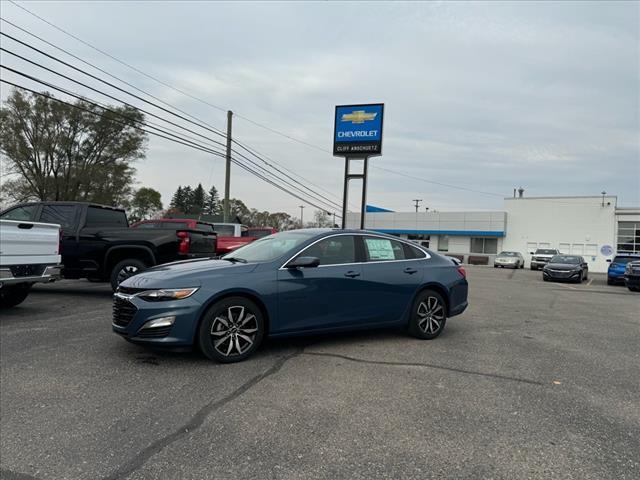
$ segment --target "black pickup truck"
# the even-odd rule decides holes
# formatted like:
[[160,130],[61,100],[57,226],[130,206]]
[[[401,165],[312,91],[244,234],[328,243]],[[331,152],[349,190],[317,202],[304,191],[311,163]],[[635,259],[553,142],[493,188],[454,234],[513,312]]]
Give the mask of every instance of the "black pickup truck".
[[33,221],[57,224],[61,226],[60,250],[63,266],[62,277],[71,279],[84,278],[94,281],[109,281],[114,290],[125,279],[151,266],[189,258],[214,256],[216,249],[216,235],[213,230],[197,229],[130,229],[125,210],[91,203],[62,202],[39,202],[18,204],[0,213],[0,218],[7,220]]

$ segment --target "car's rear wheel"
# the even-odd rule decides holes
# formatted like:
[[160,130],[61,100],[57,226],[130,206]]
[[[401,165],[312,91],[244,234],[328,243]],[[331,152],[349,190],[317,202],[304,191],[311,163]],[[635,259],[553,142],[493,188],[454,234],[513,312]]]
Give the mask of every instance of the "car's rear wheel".
[[640,292],[640,287],[636,286],[628,286],[628,289],[631,291],[636,292]]
[[539,269],[536,267],[532,266],[530,267],[532,271],[536,271]]
[[431,290],[425,290],[420,292],[413,304],[408,330],[411,335],[417,338],[424,339],[433,339],[440,335],[445,326],[447,317],[447,310],[445,302],[440,294]]
[[224,363],[229,363],[241,361],[247,358],[256,350],[262,341],[265,333],[265,324],[263,314],[255,303],[244,297],[230,297],[217,302],[206,312],[199,329],[198,341],[201,350],[209,359]]
[[17,305],[21,303],[25,300],[28,295],[30,290],[31,284],[27,283],[25,284],[21,284],[6,286],[0,288],[0,308],[9,308]]
[[615,283],[613,279],[609,278],[607,278],[607,285],[614,285],[614,283]]

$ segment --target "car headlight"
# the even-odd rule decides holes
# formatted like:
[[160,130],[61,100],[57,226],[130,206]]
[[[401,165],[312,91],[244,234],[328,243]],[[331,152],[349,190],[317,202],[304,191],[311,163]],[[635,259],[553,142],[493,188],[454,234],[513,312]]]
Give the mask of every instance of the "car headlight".
[[151,290],[143,292],[137,295],[140,298],[144,300],[153,302],[158,301],[163,301],[178,300],[187,298],[194,294],[200,287],[194,287],[196,288],[172,289],[167,289]]

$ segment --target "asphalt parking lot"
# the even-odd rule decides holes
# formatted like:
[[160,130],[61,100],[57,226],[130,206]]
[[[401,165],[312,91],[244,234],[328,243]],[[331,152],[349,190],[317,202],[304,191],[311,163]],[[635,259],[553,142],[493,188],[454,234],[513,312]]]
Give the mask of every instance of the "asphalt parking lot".
[[469,267],[470,307],[463,315],[451,319],[442,335],[434,341],[419,341],[396,331],[381,331],[267,342],[256,356],[241,364],[215,365],[197,353],[163,353],[128,344],[110,331],[111,295],[107,286],[80,281],[67,281],[37,287],[22,306],[0,313],[0,478],[5,479],[258,479],[487,478],[638,479],[640,470],[640,296],[622,287],[607,286],[603,275],[591,274],[591,282],[579,285],[542,282],[540,272]]

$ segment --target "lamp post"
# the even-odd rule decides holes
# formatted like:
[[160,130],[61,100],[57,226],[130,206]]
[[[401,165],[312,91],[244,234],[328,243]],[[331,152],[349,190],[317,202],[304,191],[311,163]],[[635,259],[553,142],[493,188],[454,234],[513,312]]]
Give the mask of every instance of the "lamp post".
[[303,215],[304,205],[300,205],[299,208],[300,206],[301,214],[301,228],[304,228]]

